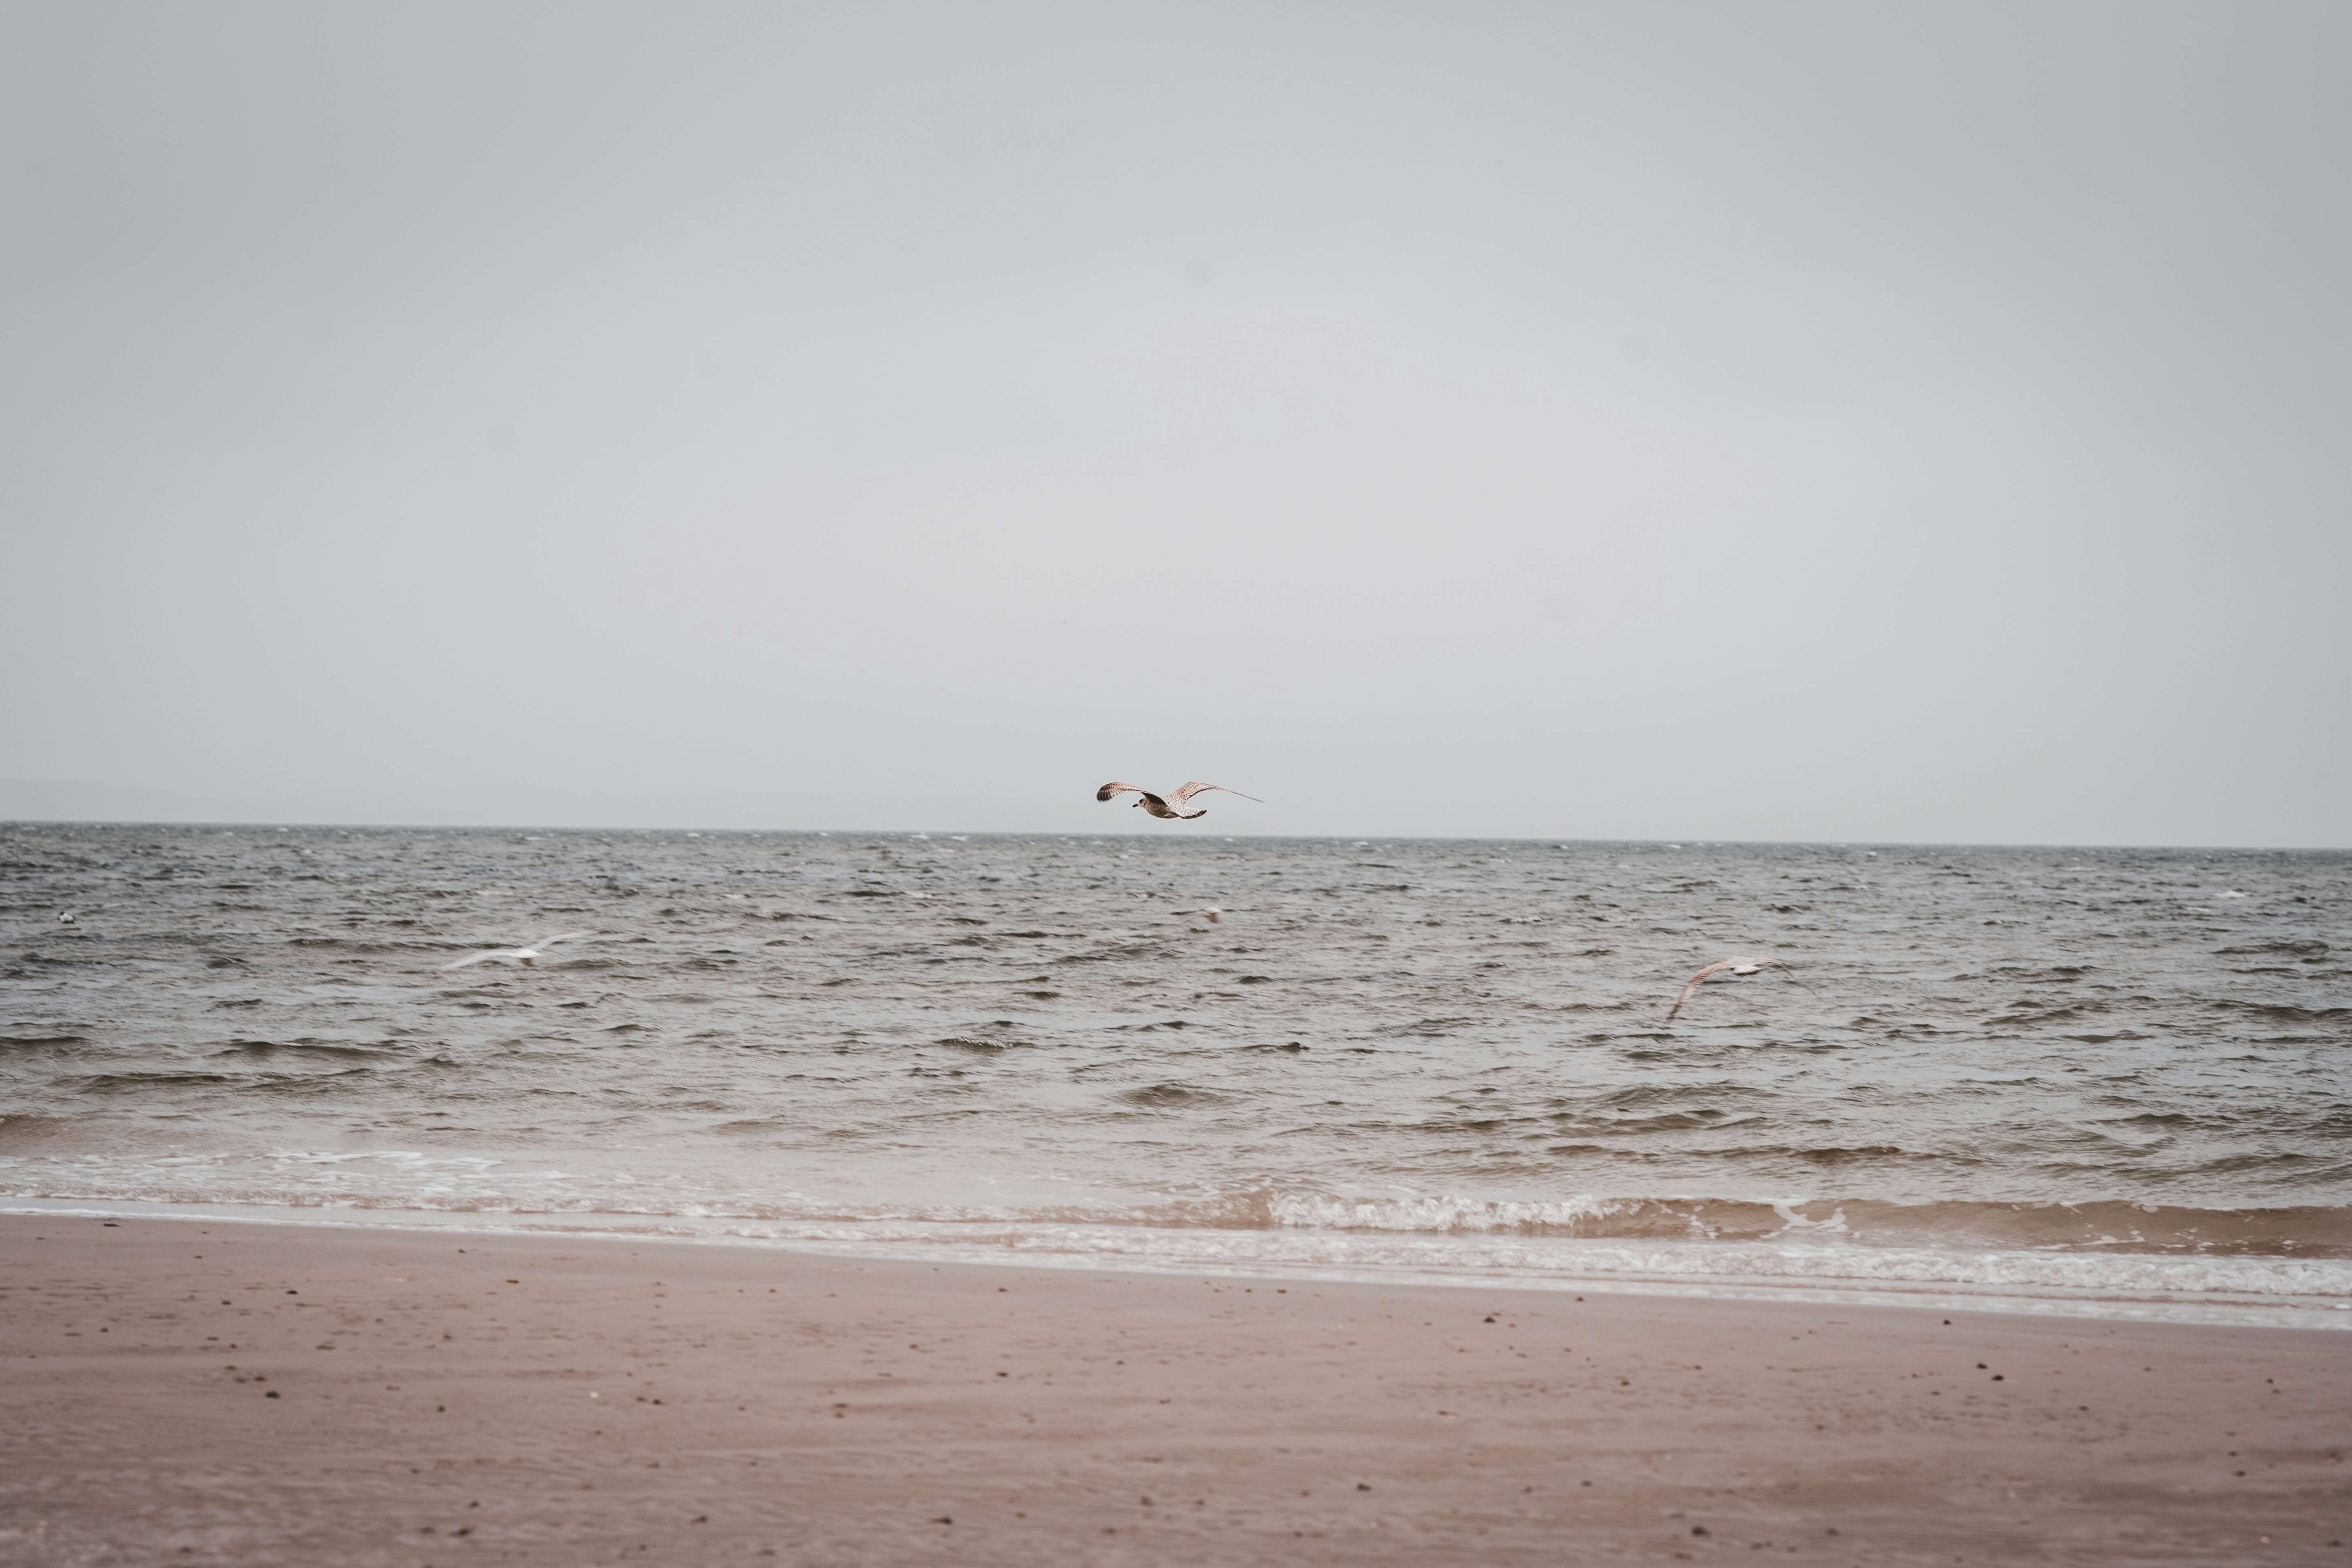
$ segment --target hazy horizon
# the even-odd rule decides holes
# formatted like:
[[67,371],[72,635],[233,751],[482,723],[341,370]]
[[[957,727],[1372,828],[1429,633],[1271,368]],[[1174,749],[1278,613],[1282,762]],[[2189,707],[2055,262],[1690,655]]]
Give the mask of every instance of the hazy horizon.
[[[1173,824],[1129,815],[1068,815],[1058,826],[1011,803],[999,803],[976,820],[923,814],[920,802],[853,802],[843,816],[824,818],[814,803],[784,801],[769,810],[707,807],[665,819],[644,810],[601,817],[577,800],[552,818],[361,817],[268,814],[265,807],[86,784],[0,781],[0,826],[184,827],[266,827],[384,831],[600,834],[805,834],[1064,837],[1176,836],[1210,841],[1361,837],[1353,832],[1280,833],[1202,821]],[[1977,850],[2011,848],[2278,854],[2342,851],[2339,846],[2277,844],[2138,844],[2096,840],[2020,841],[1853,839],[1731,839],[1696,835],[1637,837],[1530,833],[1454,834],[1389,833],[1370,836],[1373,842],[1549,843],[1564,846],[1621,843],[1671,847],[1796,847]],[[1024,815],[1037,819],[1023,826],[1003,826]]]
[[[523,4],[491,8],[14,5],[0,18],[0,520],[12,568],[0,590],[0,797],[198,800],[283,821],[738,826],[1286,836],[2328,847],[2352,846],[2352,727],[2336,720],[2352,660],[2352,481],[2340,455],[2352,408],[2352,205],[2337,165],[2352,133],[2352,15],[2327,5],[1241,5]],[[1245,789],[1183,826],[1090,799],[1108,778]]]

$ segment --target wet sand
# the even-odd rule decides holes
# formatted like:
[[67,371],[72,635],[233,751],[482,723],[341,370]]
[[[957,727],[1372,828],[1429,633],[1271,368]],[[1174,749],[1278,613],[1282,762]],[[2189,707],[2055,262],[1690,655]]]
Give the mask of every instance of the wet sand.
[[2352,1524],[2352,1333],[2126,1324],[1925,1310],[862,1262],[728,1247],[0,1215],[0,1562],[35,1563],[383,1564],[757,1563],[829,1564],[1748,1563],[1791,1556],[1821,1563],[2347,1563]]

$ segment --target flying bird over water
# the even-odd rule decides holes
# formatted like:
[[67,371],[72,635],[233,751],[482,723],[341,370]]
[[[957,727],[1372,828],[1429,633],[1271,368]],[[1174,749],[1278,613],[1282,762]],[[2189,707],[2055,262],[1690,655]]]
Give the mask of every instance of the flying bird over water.
[[593,932],[583,931],[560,934],[542,939],[532,945],[507,950],[489,950],[476,953],[442,966],[443,973],[486,961],[518,963],[530,967],[536,959],[546,955],[544,951],[557,942],[591,936]]
[[1097,800],[1107,803],[1121,793],[1134,792],[1142,797],[1136,805],[1156,817],[1172,820],[1188,820],[1205,816],[1205,809],[1187,811],[1181,809],[1195,795],[1213,791],[1235,794],[1245,799],[1259,800],[1213,784],[1194,781],[1184,784],[1181,787],[1164,797],[1130,784],[1117,782],[1107,784],[1097,791]]
[[1780,970],[1784,977],[1801,984],[1786,963],[1779,959],[1752,957],[1727,960],[1703,967],[1686,984],[1669,1014],[1666,1021],[1670,1022],[1703,983],[1718,973],[1728,973],[1737,977],[1754,976],[1769,967]]

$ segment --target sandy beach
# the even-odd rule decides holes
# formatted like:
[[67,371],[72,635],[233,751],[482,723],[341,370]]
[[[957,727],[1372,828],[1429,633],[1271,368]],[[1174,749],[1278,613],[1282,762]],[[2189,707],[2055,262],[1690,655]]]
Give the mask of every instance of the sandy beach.
[[2,1218],[0,1559],[26,1563],[459,1564],[484,1563],[1081,1563],[1754,1562],[1762,1552],[1833,1563],[2352,1562],[2352,1338],[2344,1334],[1716,1300],[868,1262],[728,1247],[47,1216]]

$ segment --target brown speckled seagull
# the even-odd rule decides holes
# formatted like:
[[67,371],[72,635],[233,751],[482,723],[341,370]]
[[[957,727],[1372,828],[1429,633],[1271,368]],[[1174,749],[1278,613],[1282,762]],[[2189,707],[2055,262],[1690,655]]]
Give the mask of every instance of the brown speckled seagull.
[[1142,797],[1135,805],[1156,817],[1171,820],[1188,820],[1205,816],[1205,809],[1188,811],[1181,809],[1196,795],[1212,791],[1235,794],[1245,799],[1259,799],[1215,784],[1195,781],[1187,783],[1165,797],[1130,784],[1113,781],[1100,787],[1096,797],[1099,802],[1109,802],[1121,793],[1134,792]]
[[1784,977],[1801,984],[1785,963],[1778,959],[1748,957],[1727,960],[1703,967],[1688,983],[1667,1016],[1669,1023],[1704,982],[1719,973],[1728,973],[1737,977],[1754,976],[1769,967],[1780,970]]

